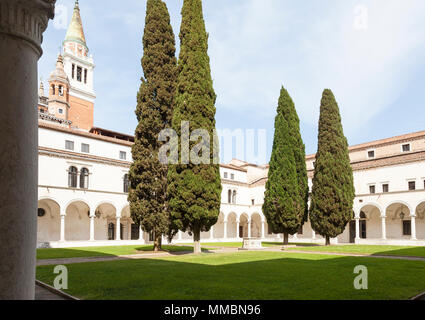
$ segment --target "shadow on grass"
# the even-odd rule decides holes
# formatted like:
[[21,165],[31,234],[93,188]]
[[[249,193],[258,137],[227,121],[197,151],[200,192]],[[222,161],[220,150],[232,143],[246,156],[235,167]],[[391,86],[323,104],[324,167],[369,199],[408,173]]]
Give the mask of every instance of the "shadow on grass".
[[[144,254],[161,253],[166,252],[173,255],[179,255],[193,252],[193,246],[184,246],[162,245],[162,251],[154,252],[153,249],[153,245],[134,245],[132,246],[119,246],[97,247],[73,248],[59,248],[37,249],[37,260],[57,259],[76,258],[115,257],[129,255]],[[203,247],[203,252],[207,253],[211,253],[211,251]]]
[[[275,252],[249,253],[188,256],[154,259],[111,261],[99,263],[94,262],[68,265],[69,288],[66,292],[80,298],[100,300],[104,299],[125,300],[135,299],[184,300],[190,299],[203,300],[209,299],[238,300],[280,300],[315,299],[336,300],[370,299],[379,300],[408,299],[425,290],[425,269],[422,262],[371,258],[322,256],[307,254],[284,254]],[[353,271],[357,265],[364,265],[368,268],[369,290],[355,290],[353,283],[356,276]],[[55,276],[53,266],[37,267],[37,279],[52,285]]]

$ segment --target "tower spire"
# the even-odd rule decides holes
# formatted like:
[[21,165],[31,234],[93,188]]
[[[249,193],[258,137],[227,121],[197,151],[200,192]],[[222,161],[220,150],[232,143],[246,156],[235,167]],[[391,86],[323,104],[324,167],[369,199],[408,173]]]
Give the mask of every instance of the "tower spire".
[[81,17],[80,13],[79,2],[80,1],[76,0],[75,3],[73,14],[64,42],[76,42],[82,45],[87,49],[87,46]]

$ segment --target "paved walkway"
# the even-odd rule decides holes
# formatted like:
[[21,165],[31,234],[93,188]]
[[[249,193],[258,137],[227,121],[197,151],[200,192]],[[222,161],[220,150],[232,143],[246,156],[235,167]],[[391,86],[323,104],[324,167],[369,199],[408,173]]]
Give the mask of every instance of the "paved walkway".
[[41,285],[36,284],[35,289],[35,300],[67,300],[66,298],[60,295],[54,293],[45,288],[40,286]]

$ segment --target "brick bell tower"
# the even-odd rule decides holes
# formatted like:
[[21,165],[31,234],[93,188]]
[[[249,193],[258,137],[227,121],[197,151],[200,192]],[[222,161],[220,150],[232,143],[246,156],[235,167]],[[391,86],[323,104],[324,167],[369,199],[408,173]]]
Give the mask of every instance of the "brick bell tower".
[[69,98],[69,91],[70,85],[68,77],[64,70],[63,58],[61,54],[59,54],[57,61],[55,70],[50,74],[49,83],[48,113],[60,119],[65,120],[69,120],[69,113],[70,109]]
[[70,106],[68,114],[68,118],[72,123],[72,127],[84,130],[89,130],[93,127],[94,117],[94,105],[96,96],[94,90],[93,82],[94,70],[95,67],[93,57],[89,54],[89,50],[87,46],[81,18],[79,4],[78,0],[75,3],[73,14],[63,45],[63,59],[64,69],[69,79],[70,84],[69,93],[69,102]]

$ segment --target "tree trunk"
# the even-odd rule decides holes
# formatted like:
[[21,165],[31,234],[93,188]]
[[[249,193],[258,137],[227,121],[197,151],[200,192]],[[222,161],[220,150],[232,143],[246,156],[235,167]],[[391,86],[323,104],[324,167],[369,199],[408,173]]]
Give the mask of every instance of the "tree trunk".
[[154,247],[153,249],[155,253],[156,252],[160,251],[162,248],[162,235],[158,235],[158,237],[155,232]]
[[330,237],[328,236],[326,236],[326,246],[330,246]]
[[194,241],[194,254],[200,254],[201,252],[200,235],[200,229],[196,228],[193,233]]
[[283,245],[288,245],[289,243],[289,234],[288,233],[284,233],[284,240]]

